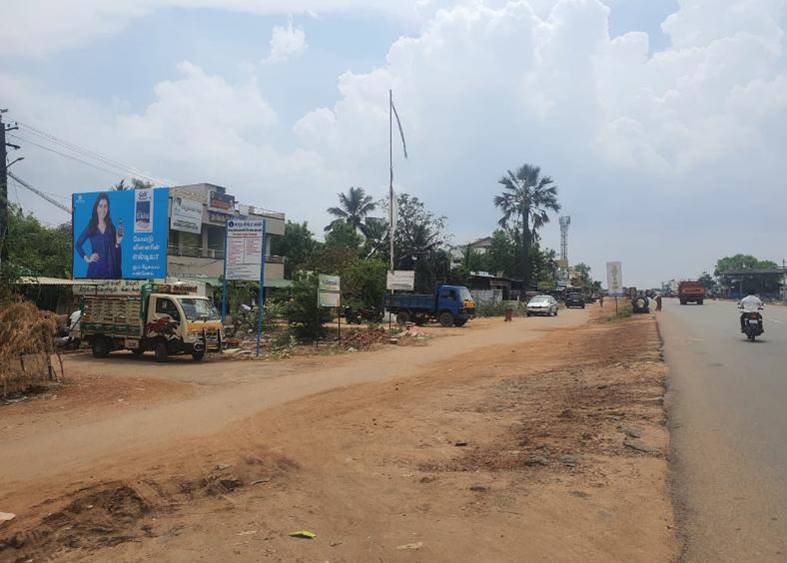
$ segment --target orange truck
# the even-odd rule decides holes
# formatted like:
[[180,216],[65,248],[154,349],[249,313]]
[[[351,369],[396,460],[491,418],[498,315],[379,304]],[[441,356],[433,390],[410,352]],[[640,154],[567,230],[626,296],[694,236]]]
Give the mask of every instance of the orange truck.
[[678,295],[681,305],[685,305],[690,302],[693,302],[699,305],[702,305],[705,297],[705,287],[698,281],[684,281],[679,283],[678,291]]

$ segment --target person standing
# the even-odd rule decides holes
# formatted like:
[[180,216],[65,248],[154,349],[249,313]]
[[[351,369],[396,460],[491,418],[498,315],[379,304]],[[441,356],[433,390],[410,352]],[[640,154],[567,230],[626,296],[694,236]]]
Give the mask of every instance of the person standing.
[[[122,222],[117,230],[111,218],[109,196],[105,193],[100,193],[95,200],[90,221],[77,240],[75,247],[77,252],[87,265],[87,278],[98,279],[122,279],[122,253],[121,244],[123,237],[123,228]],[[84,250],[84,243],[90,241],[90,255]]]
[[656,309],[657,311],[661,311],[662,309],[662,298],[661,294],[657,294],[655,299],[656,301]]

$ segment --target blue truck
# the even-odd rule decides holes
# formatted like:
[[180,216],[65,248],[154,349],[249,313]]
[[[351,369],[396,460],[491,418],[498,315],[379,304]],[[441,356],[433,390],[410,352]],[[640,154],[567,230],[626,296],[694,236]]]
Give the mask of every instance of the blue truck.
[[396,293],[386,294],[384,301],[385,308],[391,313],[396,315],[397,323],[402,324],[412,321],[419,325],[425,324],[431,320],[438,320],[443,327],[462,326],[475,315],[475,303],[468,289],[462,286],[439,284],[433,294]]

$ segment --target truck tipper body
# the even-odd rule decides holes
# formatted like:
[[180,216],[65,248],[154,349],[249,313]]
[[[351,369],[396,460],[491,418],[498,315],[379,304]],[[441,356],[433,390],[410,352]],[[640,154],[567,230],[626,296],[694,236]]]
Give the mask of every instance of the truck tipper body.
[[105,357],[115,350],[130,350],[139,355],[147,351],[154,351],[157,361],[165,361],[169,355],[190,354],[197,361],[202,360],[206,353],[221,351],[224,338],[220,317],[209,299],[190,293],[174,284],[150,284],[142,287],[140,293],[135,295],[103,295],[83,296],[80,333],[82,340],[89,342],[95,357]]
[[690,302],[693,302],[702,305],[706,294],[705,287],[698,281],[682,281],[678,287],[678,295],[681,305],[685,305]]
[[417,324],[423,324],[433,319],[439,321],[442,326],[462,326],[475,315],[475,303],[469,290],[464,286],[446,285],[442,284],[437,286],[434,294],[396,293],[386,294],[384,304],[386,309],[391,313],[396,314],[398,324],[404,324],[412,320]]

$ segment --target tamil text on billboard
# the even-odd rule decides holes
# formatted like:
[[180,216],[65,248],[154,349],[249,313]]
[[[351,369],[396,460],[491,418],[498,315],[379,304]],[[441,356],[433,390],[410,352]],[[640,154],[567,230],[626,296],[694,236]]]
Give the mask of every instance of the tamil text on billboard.
[[73,263],[72,274],[75,279],[160,279],[166,277],[168,223],[168,188],[81,193],[72,195],[73,218]]
[[607,262],[607,282],[608,294],[612,296],[621,296],[624,294],[623,289],[622,266],[621,261]]
[[172,197],[172,203],[170,219],[170,228],[174,230],[196,234],[201,234],[202,216],[203,207],[201,202],[196,201],[179,196]]
[[261,276],[264,228],[264,221],[246,220],[228,220],[227,224],[226,273],[226,280],[240,280],[259,281]]

